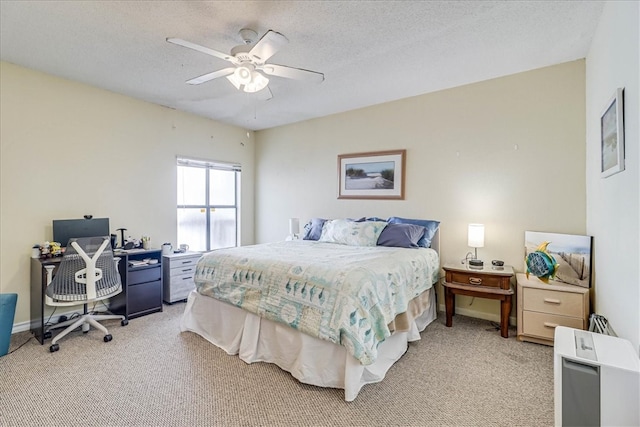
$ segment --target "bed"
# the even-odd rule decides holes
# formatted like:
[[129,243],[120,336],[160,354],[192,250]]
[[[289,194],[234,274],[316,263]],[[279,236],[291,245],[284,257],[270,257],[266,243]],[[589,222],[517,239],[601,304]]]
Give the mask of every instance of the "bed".
[[[238,355],[245,363],[262,362],[274,363],[301,382],[317,386],[344,389],[346,401],[353,401],[365,384],[381,381],[391,366],[406,352],[409,342],[419,340],[421,331],[436,318],[435,284],[439,275],[439,233],[436,229],[431,235],[429,246],[408,248],[375,245],[382,237],[379,229],[353,241],[353,227],[372,229],[375,225],[347,225],[350,230],[339,230],[342,237],[333,242],[330,233],[326,233],[328,222],[323,229],[323,237],[316,240],[296,240],[217,250],[203,256],[198,262],[194,279],[197,288],[189,295],[181,323],[181,330],[196,333],[231,355]],[[383,230],[388,224],[370,220]],[[361,245],[374,239],[374,245]]]

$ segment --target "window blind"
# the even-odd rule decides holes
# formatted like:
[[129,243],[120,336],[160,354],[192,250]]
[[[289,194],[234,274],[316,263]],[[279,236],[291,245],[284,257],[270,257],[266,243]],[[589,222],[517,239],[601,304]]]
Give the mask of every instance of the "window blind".
[[228,171],[241,172],[241,165],[236,163],[221,162],[197,159],[182,157],[177,157],[177,166],[198,167],[205,168]]

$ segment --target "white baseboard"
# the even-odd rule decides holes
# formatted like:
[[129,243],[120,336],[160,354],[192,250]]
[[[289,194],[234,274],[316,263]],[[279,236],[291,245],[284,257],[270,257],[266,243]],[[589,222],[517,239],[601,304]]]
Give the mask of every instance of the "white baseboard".
[[[71,311],[52,316],[50,320],[46,315],[44,319],[53,324],[58,323],[61,316],[65,316],[68,318],[75,314],[79,314],[82,315],[82,312],[76,310]],[[29,321],[23,321],[25,322],[14,323],[11,334],[13,334],[30,330],[31,322]],[[109,312],[105,311],[95,310],[96,313],[103,312],[106,314]]]
[[[498,314],[488,313],[467,308],[455,306],[455,313],[461,315],[495,322],[500,324],[500,316],[498,312]],[[509,316],[509,322],[511,326],[515,326],[517,321],[515,316]],[[443,313],[447,312],[444,304],[440,304],[438,309]]]

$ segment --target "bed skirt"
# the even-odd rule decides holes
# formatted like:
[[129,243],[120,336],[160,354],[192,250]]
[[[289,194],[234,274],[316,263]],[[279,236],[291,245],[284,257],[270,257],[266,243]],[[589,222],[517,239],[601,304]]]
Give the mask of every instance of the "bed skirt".
[[380,345],[376,362],[366,366],[362,365],[341,346],[309,336],[287,326],[258,316],[231,305],[200,294],[194,291],[189,294],[186,307],[180,324],[181,331],[190,331],[196,333],[231,355],[238,355],[245,363],[262,362],[273,363],[289,373],[300,382],[317,386],[344,389],[346,401],[354,401],[363,385],[381,381],[389,369],[406,351],[410,342],[419,340],[421,331],[437,317],[434,288],[428,289],[429,296],[427,309],[412,321],[409,330],[405,332],[396,332]]

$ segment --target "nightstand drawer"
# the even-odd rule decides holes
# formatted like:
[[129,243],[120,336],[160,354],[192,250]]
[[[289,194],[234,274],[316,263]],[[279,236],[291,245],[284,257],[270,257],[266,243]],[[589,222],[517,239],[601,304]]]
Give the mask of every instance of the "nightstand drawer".
[[172,278],[172,283],[170,299],[174,301],[186,299],[191,291],[195,289],[195,284],[193,280],[193,276],[183,276],[181,277]]
[[[480,274],[469,271],[470,272],[463,272],[449,271],[448,274],[447,281],[461,284],[494,287],[500,287],[506,279],[508,284],[509,278],[505,278],[498,276],[494,276],[486,274]],[[509,287],[505,287],[506,290]]]
[[172,278],[185,275],[193,275],[195,274],[196,266],[194,262],[193,264],[184,266],[180,266],[175,268],[172,267],[170,270],[170,277]]
[[564,326],[579,329],[583,329],[583,318],[568,317],[557,315],[526,311],[522,313],[523,319],[523,327],[527,334],[538,337],[550,340],[554,340],[555,327],[560,326]]
[[533,311],[543,313],[556,314],[560,314],[564,316],[582,318],[586,315],[583,311],[584,300],[581,294],[566,292],[533,288],[523,288],[523,310],[528,311]]
[[188,257],[184,257],[177,259],[171,259],[170,262],[170,267],[171,269],[191,266],[195,266],[200,258],[200,254],[195,256]]

